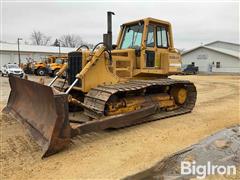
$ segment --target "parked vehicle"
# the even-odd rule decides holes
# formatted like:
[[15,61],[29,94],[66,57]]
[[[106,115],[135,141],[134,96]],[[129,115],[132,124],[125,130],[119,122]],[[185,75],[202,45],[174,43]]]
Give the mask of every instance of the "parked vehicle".
[[64,63],[68,62],[67,61],[67,56],[64,56],[56,58],[55,62],[51,63],[48,64],[47,69],[48,75],[51,77],[55,77],[58,71],[63,67]]
[[192,74],[197,74],[199,70],[200,69],[196,66],[192,64],[190,64],[186,66],[183,70],[183,74],[189,75]]
[[22,78],[24,74],[23,70],[16,64],[9,64],[11,63],[4,65],[1,67],[1,74],[2,76],[7,75],[5,76],[11,75],[18,76]]
[[34,74],[40,76],[45,76],[47,73],[47,66],[50,62],[51,63],[55,62],[56,57],[54,56],[50,56],[48,57],[43,59],[39,61],[36,61],[31,64],[31,69]]
[[[67,58],[67,56],[48,56],[48,57],[41,59],[41,60],[29,62],[23,65],[23,69],[26,74],[34,74],[40,76],[44,76],[50,73],[49,75],[53,77],[57,72],[61,69],[62,65]],[[51,67],[50,69],[48,68]],[[56,62],[57,61],[59,62]]]
[[34,72],[32,70],[32,66],[33,62],[31,61],[32,62],[28,62],[24,64],[22,64],[22,68],[25,74],[33,74]]

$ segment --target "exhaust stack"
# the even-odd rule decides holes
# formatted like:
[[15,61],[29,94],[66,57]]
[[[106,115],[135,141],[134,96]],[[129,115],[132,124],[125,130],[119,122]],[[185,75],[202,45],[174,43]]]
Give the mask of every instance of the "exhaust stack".
[[116,15],[114,14],[116,13],[109,11],[107,13],[107,34],[103,34],[103,41],[105,45],[106,45],[109,50],[112,50],[112,15]]

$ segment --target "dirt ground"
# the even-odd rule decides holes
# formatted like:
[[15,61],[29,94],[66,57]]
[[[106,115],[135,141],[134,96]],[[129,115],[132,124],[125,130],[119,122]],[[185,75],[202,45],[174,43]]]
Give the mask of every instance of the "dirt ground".
[[[128,177],[124,178],[124,180],[181,180],[185,180],[189,179],[194,180],[201,179],[213,179],[217,180],[224,179],[240,179],[240,125],[239,125],[228,128],[225,128],[193,145],[187,148],[177,152],[169,156],[162,159],[156,164],[150,168]],[[207,167],[209,162],[214,166],[214,165],[226,167],[229,166],[234,166],[236,167],[235,171],[230,172],[223,175],[217,174],[218,172],[214,170],[212,173],[208,172],[203,173],[197,170],[189,174],[181,174],[181,164],[183,161],[191,163],[194,163],[195,167],[205,165],[203,166]]]
[[[118,130],[90,134],[74,138],[72,144],[65,150],[57,154],[45,159],[41,160],[41,150],[37,145],[25,132],[22,125],[16,121],[1,114],[0,126],[1,128],[1,174],[0,179],[98,179],[119,179],[143,170],[150,167],[163,158],[189,146],[210,135],[226,127],[232,126],[240,123],[240,104],[239,100],[240,88],[240,76],[223,75],[205,76],[198,75],[196,76],[175,76],[172,78],[181,79],[187,79],[193,81],[197,87],[198,95],[196,106],[192,113],[131,127]],[[9,90],[8,79],[1,77],[1,97],[0,108],[3,108],[7,101]]]

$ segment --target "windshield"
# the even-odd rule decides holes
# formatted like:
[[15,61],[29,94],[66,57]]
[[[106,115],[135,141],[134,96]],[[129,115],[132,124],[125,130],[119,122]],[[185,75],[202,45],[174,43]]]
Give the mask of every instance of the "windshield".
[[18,68],[19,68],[17,64],[9,64],[11,65],[7,65],[9,69]]
[[138,23],[140,24],[126,26],[125,30],[124,35],[121,46],[121,49],[134,48],[139,48],[141,47],[141,43],[143,31],[143,23]]
[[58,64],[62,64],[62,59],[56,59],[55,63],[56,62]]

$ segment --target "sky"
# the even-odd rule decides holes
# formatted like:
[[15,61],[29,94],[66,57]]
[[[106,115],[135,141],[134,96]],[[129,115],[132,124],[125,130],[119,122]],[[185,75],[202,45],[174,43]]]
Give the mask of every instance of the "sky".
[[76,34],[82,37],[84,41],[95,44],[102,41],[102,34],[107,32],[107,24],[106,11],[112,11],[116,13],[113,17],[113,42],[116,42],[117,35],[120,29],[120,25],[126,22],[148,17],[151,17],[168,21],[172,24],[175,47],[181,49],[189,49],[207,43],[218,40],[236,43],[239,43],[239,1],[223,2],[219,1],[217,2],[201,1],[197,2],[183,1],[159,2],[158,1],[136,1],[128,2],[124,1],[112,2],[108,1],[102,2],[98,2],[54,1],[33,1],[15,2],[3,1],[1,4],[1,41],[16,42],[18,37],[23,39],[22,43],[25,41],[29,41],[31,32],[34,30],[40,31],[47,35],[52,37],[52,41],[64,34]]

